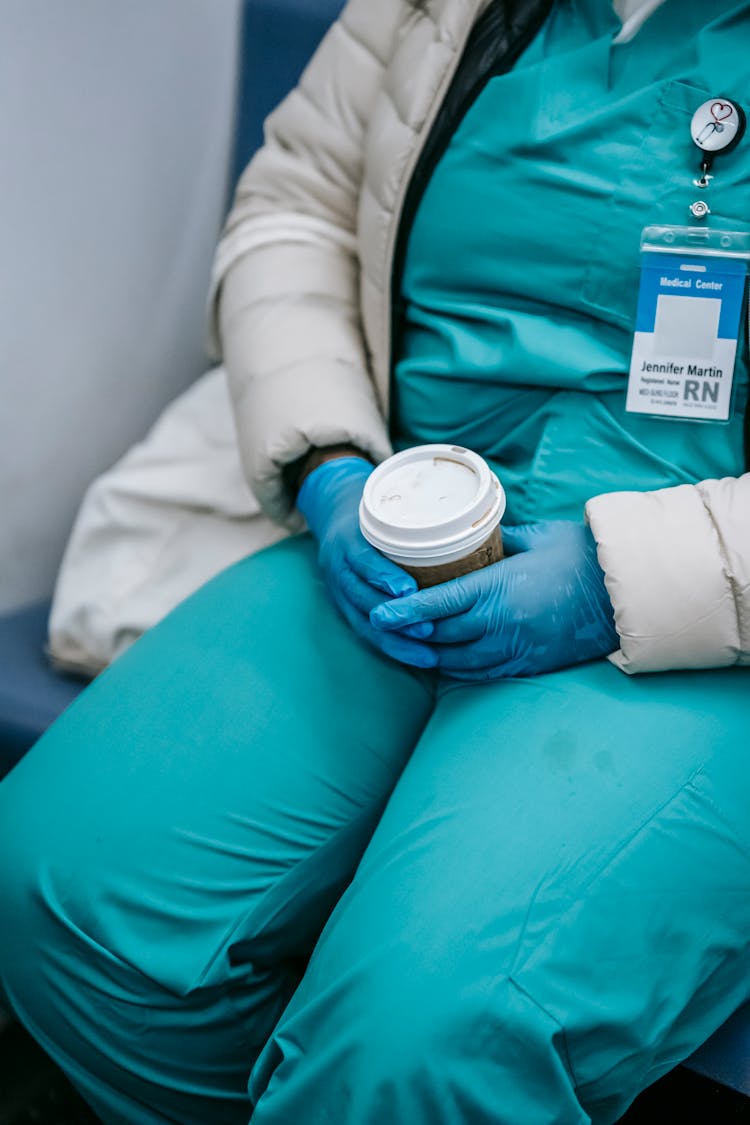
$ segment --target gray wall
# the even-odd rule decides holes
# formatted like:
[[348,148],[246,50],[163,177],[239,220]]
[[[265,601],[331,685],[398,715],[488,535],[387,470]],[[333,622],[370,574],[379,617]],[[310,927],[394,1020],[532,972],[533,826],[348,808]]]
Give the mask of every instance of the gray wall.
[[212,256],[226,201],[235,88],[239,0],[4,0],[0,8],[0,611],[48,594],[78,504],[88,482],[140,436],[162,406],[204,369],[204,305]]

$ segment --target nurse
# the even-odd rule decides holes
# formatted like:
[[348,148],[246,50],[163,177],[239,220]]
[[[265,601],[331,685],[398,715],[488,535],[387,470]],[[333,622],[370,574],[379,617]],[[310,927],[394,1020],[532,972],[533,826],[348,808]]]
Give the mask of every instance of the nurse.
[[[203,588],[100,677],[0,787],[0,982],[8,1002],[107,1123],[303,1125],[606,1125],[617,1120],[639,1091],[690,1053],[750,995],[750,755],[750,485],[742,448],[748,360],[737,344],[744,264],[668,253],[652,290],[641,280],[640,231],[695,225],[695,201],[705,201],[703,228],[741,248],[749,223],[750,144],[714,156],[711,181],[689,129],[699,106],[748,102],[750,3],[690,0],[526,2],[351,0],[295,91],[269,121],[266,144],[245,173],[216,258],[215,329],[231,377],[241,452],[255,492],[277,520],[310,530],[237,565]],[[357,506],[371,467],[397,447],[453,441],[481,452],[502,479],[508,498],[506,562],[426,592],[367,545],[358,532]],[[693,401],[673,368],[700,364],[708,336],[731,386],[712,415],[712,392]],[[686,265],[732,289],[735,304],[677,306],[670,280]],[[674,376],[680,410],[663,405]]]

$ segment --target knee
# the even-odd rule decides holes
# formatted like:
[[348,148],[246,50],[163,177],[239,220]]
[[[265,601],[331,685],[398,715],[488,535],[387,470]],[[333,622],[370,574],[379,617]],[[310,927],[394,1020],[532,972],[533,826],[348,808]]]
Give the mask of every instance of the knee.
[[408,1079],[443,1060],[482,1059],[502,1069],[508,1063],[515,1065],[521,1055],[557,1055],[561,1044],[559,1028],[539,1007],[520,992],[508,977],[478,979],[471,975],[469,966],[455,975],[427,965],[418,973],[411,958],[409,968],[391,966],[388,971],[375,974],[359,998],[363,1042],[371,1062],[385,1073],[399,1074]]
[[480,1010],[482,1006],[459,982],[430,971],[418,971],[410,957],[410,967],[394,962],[366,974],[353,991],[359,1018],[352,1024],[357,1044],[372,1076],[387,1076],[395,1082],[410,1083],[433,1068],[442,1068],[448,1054],[455,1055],[471,1047],[481,1021]]
[[[443,1120],[444,1106],[451,1106],[458,1120],[542,1120],[540,1105],[557,1105],[566,1125],[588,1122],[569,1071],[560,1027],[506,976],[478,975],[468,953],[465,960],[431,962],[428,950],[421,957],[399,951],[389,963],[376,956],[331,988],[319,993],[306,1009],[290,1008],[291,1024],[302,1018],[292,1036],[305,1043],[305,1060],[289,1064],[289,1098],[303,1090],[317,1101],[324,1120],[327,1103],[347,1102],[352,1108],[352,1121],[369,1123],[378,1120]],[[254,1095],[261,1093],[270,1077],[270,1066],[255,1073]],[[283,1043],[285,1019],[281,1020],[279,1036]]]
[[32,828],[32,820],[24,820],[22,808],[17,804],[10,808],[7,801],[0,799],[0,911],[0,986],[10,1000],[21,985],[23,978],[32,973],[32,961],[38,963],[42,943],[41,935],[46,913],[43,903],[43,867],[39,841]]
[[78,828],[83,817],[71,817],[66,825],[64,810],[54,804],[59,796],[52,785],[37,777],[21,763],[21,768],[4,782],[0,790],[0,942],[0,980],[12,1003],[21,1007],[46,1003],[45,989],[51,980],[59,980],[71,971],[85,937],[86,908],[90,881],[88,872],[77,861]]

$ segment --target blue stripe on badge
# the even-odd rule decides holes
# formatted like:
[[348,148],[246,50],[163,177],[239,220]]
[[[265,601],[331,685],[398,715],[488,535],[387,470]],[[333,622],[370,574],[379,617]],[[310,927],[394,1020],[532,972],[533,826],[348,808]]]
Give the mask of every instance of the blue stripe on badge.
[[747,265],[745,260],[704,256],[645,252],[642,256],[642,269],[636,321],[636,332],[654,333],[658,296],[668,294],[673,296],[710,298],[722,300],[717,338],[737,340],[743,302]]

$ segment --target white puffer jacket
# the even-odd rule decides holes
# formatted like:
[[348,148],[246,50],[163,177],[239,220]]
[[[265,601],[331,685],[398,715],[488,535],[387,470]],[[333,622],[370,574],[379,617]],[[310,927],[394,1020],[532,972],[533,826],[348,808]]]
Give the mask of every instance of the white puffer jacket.
[[[315,446],[351,443],[380,460],[391,453],[387,427],[390,351],[391,270],[400,214],[409,180],[473,26],[489,0],[430,0],[419,7],[406,0],[350,0],[295,89],[267,122],[266,143],[242,177],[216,258],[213,294],[213,332],[228,369],[244,467],[252,489],[269,515],[293,528],[298,520],[284,485],[282,469]],[[616,493],[593,498],[586,507],[615,611],[622,649],[611,658],[628,672],[750,664],[750,473],[740,477],[647,493]]]

